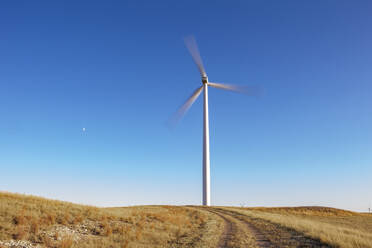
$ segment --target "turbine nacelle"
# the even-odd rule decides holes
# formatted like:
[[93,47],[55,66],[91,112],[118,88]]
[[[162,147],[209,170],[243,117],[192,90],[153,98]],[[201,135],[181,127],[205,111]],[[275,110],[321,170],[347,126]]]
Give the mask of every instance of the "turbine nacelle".
[[202,76],[202,83],[204,84],[208,84],[208,78],[205,74],[205,76]]

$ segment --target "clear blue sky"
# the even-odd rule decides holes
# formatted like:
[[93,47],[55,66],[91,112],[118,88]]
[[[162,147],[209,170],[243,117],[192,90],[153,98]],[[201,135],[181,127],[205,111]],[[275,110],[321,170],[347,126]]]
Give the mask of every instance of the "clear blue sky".
[[216,89],[209,90],[210,108],[212,203],[216,205],[278,206],[291,205],[321,205],[365,211],[372,201],[372,1],[319,0],[315,1],[258,1],[87,1],[9,1],[0,3],[0,190],[24,193],[101,206],[148,204],[201,204],[202,126],[202,100],[198,99],[184,118],[174,130],[167,128],[166,121],[200,83],[199,73],[183,43],[183,36],[195,34],[210,81],[237,84],[260,84],[265,90],[265,95],[257,99]]

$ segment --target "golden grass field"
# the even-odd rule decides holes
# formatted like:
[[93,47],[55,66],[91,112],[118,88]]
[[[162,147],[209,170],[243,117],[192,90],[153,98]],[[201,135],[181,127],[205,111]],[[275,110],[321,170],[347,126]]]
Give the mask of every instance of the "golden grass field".
[[294,208],[249,208],[251,209],[232,208],[233,210],[248,216],[265,220],[295,230],[308,236],[321,241],[334,247],[346,247],[350,248],[355,247],[372,247],[372,215],[336,209],[320,207],[298,207]]
[[281,208],[248,208],[226,207],[170,206],[148,206],[105,208],[100,208],[69,203],[37,197],[5,192],[0,192],[0,247],[53,247],[58,248],[81,247],[328,247],[372,247],[372,215],[358,213],[336,209],[316,207]]

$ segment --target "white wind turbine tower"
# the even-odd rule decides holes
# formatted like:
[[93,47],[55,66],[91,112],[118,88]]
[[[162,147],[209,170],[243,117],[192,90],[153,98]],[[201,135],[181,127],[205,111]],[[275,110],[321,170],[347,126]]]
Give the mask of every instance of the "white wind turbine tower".
[[240,87],[233,85],[209,82],[198,49],[194,36],[190,36],[185,39],[185,43],[190,53],[200,72],[201,76],[202,85],[194,91],[194,92],[180,108],[176,113],[174,120],[175,122],[179,120],[186,112],[191,106],[201,93],[204,89],[204,98],[203,133],[203,205],[210,206],[210,160],[209,137],[209,125],[208,102],[208,86],[221,89],[244,93],[252,95],[256,95],[254,86],[250,88],[244,87]]

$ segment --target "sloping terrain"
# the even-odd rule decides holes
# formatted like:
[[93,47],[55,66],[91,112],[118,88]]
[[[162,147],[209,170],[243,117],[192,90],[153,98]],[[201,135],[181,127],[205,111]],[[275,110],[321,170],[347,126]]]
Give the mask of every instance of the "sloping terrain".
[[209,240],[207,235],[200,235],[212,231],[214,235],[219,235],[220,224],[212,214],[207,214],[194,209],[168,206],[145,206],[118,208],[99,208],[46,199],[38,197],[28,196],[3,192],[0,192],[0,247],[59,247],[63,248],[72,247],[201,247],[216,246],[213,242],[218,243],[218,238]]
[[367,247],[372,247],[372,215],[358,213],[337,209],[318,207],[279,208],[246,208],[224,207],[176,206],[147,206],[108,208],[100,208],[75,204],[36,197],[4,192],[0,192],[0,248],[17,247],[17,248],[40,247],[68,248],[77,247],[217,247]]

